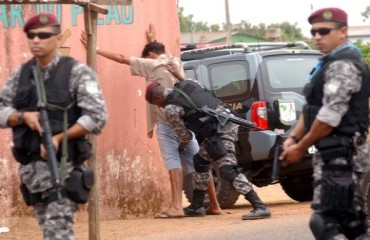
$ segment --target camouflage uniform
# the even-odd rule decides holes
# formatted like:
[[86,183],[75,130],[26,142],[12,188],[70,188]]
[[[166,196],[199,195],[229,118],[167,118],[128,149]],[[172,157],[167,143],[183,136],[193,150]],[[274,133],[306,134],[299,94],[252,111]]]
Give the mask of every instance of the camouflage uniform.
[[[107,115],[107,111],[100,87],[94,72],[84,64],[80,63],[76,61],[71,73],[69,89],[71,96],[77,100],[77,104],[81,110],[81,115],[77,121],[87,131],[95,134],[99,133],[106,123]],[[66,240],[75,239],[72,227],[74,215],[77,209],[77,204],[64,196],[62,199],[48,203],[38,203],[33,206],[40,226],[43,232],[44,238],[48,240],[54,239]],[[29,164],[20,166],[21,181],[25,184],[30,193],[42,193],[42,198],[47,198],[53,190],[51,174],[47,162],[40,159],[42,161],[34,160]],[[0,128],[10,127],[6,123],[10,115],[17,111],[12,105],[12,99],[15,97],[21,70],[20,68],[10,77],[7,83],[0,92]],[[59,61],[62,56],[58,54],[48,65],[41,69],[43,75],[43,79],[47,79],[52,71]],[[73,167],[68,163],[66,168],[68,173]]]
[[[229,122],[222,128],[219,127],[218,132],[220,138],[223,139],[222,142],[225,148],[228,152],[226,155],[216,161],[215,162],[219,168],[225,166],[237,166],[237,161],[235,155],[235,147],[234,142],[237,136],[238,130],[238,125],[231,122]],[[169,116],[167,119],[176,133],[182,143],[188,143],[191,136],[190,131],[186,129],[184,122],[181,118],[184,114],[184,110],[182,107],[175,105],[167,105],[165,108],[166,115]],[[243,174],[239,173],[233,182],[233,184],[237,191],[244,195],[252,190],[252,185]],[[203,173],[195,172],[194,186],[196,190],[197,189],[205,191],[207,190],[211,175],[210,171]],[[199,155],[205,160],[209,161],[209,163],[213,162],[212,158],[208,155],[207,144],[208,139],[203,139],[200,145]],[[219,106],[217,111],[223,112],[225,110],[223,106]]]
[[[320,109],[316,118],[320,121],[334,127],[339,125],[343,117],[347,112],[352,93],[356,93],[361,89],[362,83],[361,73],[351,61],[339,60],[331,63],[325,71],[324,84],[324,96],[322,100],[323,105]],[[315,182],[312,206],[316,214],[320,215],[327,221],[334,225],[334,228],[342,229],[348,227],[347,231],[351,231],[351,227],[358,225],[359,219],[350,220],[350,215],[341,216],[338,213],[336,217],[324,215],[320,209],[321,199],[321,189],[322,169],[324,162],[319,151],[313,157],[314,182]],[[369,143],[366,139],[363,144],[354,146],[354,151],[352,160],[353,166],[353,170],[352,177],[355,184],[354,210],[358,213],[365,213],[364,202],[361,190],[361,179],[363,174],[369,170],[370,147]],[[348,163],[346,157],[339,157],[329,161],[330,164],[337,165],[344,165]],[[337,234],[329,238],[335,240],[344,240],[348,238],[339,230]],[[354,239],[369,239],[368,235],[362,235]]]

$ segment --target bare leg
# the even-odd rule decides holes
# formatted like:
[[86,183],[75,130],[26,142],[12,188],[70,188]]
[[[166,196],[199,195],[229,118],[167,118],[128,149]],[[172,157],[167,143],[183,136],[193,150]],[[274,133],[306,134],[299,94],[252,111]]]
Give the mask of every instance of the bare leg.
[[206,210],[206,214],[211,215],[218,215],[222,214],[222,211],[217,200],[217,197],[214,182],[214,180],[212,176],[210,179],[208,190],[209,201],[209,205],[207,209]]
[[175,168],[177,169],[173,169],[169,170],[169,174],[171,187],[171,191],[172,199],[170,207],[166,210],[161,213],[158,214],[162,216],[164,212],[169,217],[181,216],[185,216],[184,215],[182,204],[182,193],[183,181],[182,170],[179,168]]

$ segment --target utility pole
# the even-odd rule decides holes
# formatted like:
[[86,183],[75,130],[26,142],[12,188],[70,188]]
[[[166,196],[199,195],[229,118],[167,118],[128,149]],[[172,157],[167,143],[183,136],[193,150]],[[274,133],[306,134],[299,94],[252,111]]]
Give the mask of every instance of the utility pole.
[[226,42],[230,42],[232,41],[231,38],[231,25],[230,21],[229,6],[228,0],[225,0],[225,4],[226,18],[226,32],[227,30]]

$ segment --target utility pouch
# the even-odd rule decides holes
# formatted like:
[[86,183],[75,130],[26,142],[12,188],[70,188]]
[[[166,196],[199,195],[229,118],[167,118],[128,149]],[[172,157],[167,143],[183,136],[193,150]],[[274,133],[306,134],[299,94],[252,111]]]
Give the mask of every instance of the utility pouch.
[[225,148],[221,138],[220,138],[215,135],[213,136],[212,136],[208,139],[207,148],[209,156],[215,161],[221,158],[227,154],[229,152]]
[[77,203],[83,204],[88,202],[89,194],[92,187],[94,183],[94,174],[92,170],[82,165],[78,165],[80,166],[75,166],[71,172],[69,177],[66,179],[65,184],[65,189],[67,192],[67,196],[73,201]]
[[326,213],[335,213],[350,212],[353,208],[353,202],[355,190],[355,185],[352,176],[353,170],[351,165],[339,165],[325,164],[322,169],[321,192],[321,210]]
[[30,193],[26,186],[22,183],[20,186],[20,190],[22,194],[24,200],[27,206],[30,206],[34,205],[39,202],[43,202],[41,195],[41,193]]
[[84,138],[78,141],[77,141],[76,145],[77,151],[77,155],[75,159],[75,164],[80,165],[85,161],[90,158],[92,150],[92,148],[91,143],[88,141],[89,140]]
[[30,157],[25,150],[19,148],[13,147],[11,148],[12,152],[13,156],[14,156],[15,160],[21,164],[25,165],[29,163],[31,159],[30,158]]
[[320,140],[315,144],[315,147],[319,149],[319,150],[328,148],[339,147],[337,146],[350,147],[351,145],[350,138],[343,136],[334,136],[330,137],[327,137]]
[[349,150],[347,147],[339,146],[340,147],[328,148],[323,150],[319,150],[319,152],[323,161],[327,161],[340,157],[347,156],[349,152]]
[[315,144],[315,146],[318,150],[321,156],[324,161],[328,161],[339,157],[347,157],[350,152],[351,143],[349,138],[344,136],[333,136],[331,137],[327,137],[320,140]]

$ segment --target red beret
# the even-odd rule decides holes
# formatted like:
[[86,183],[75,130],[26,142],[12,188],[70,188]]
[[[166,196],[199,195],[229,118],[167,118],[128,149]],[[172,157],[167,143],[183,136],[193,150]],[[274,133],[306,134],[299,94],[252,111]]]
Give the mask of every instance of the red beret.
[[154,88],[160,85],[161,84],[157,81],[154,81],[148,85],[146,89],[145,97],[146,101],[149,101],[147,102],[152,103],[152,92]]
[[342,23],[346,25],[347,25],[347,13],[341,9],[337,8],[322,8],[324,9],[320,9],[314,12],[309,16],[308,21],[310,24],[318,22],[335,22]]
[[40,13],[33,16],[29,19],[28,20],[24,26],[24,32],[27,32],[32,29],[36,29],[41,27],[52,26],[60,26],[60,24],[57,19],[55,15],[48,13]]

